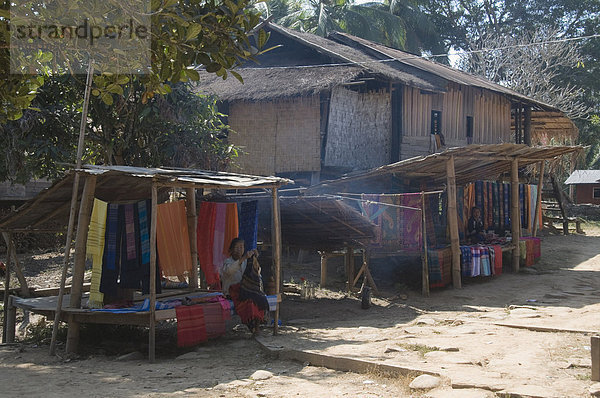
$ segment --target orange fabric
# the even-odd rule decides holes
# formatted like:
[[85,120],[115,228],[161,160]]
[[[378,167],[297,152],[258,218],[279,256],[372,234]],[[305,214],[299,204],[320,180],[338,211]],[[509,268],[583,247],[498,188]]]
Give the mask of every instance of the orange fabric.
[[190,244],[188,230],[185,201],[174,202],[161,204],[157,206],[157,244],[160,266],[164,276],[176,276],[183,275],[186,271],[191,272],[192,268]]
[[230,255],[229,248],[231,241],[235,238],[239,236],[239,227],[238,218],[237,203],[227,203],[226,209],[225,226],[225,235],[224,239],[223,252],[227,257]]

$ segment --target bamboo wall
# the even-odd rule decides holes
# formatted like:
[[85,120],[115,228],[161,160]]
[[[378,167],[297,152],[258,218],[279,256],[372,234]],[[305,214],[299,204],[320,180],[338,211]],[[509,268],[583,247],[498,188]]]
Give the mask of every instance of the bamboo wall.
[[446,142],[446,146],[450,147],[467,145],[467,116],[473,117],[473,144],[492,144],[506,142],[511,142],[511,125],[510,102],[503,96],[480,89],[453,84],[449,84],[447,92],[438,94],[420,92],[420,89],[404,86],[401,155],[401,159],[428,154],[430,149],[431,114],[432,110],[441,111],[442,115],[441,130]]
[[319,96],[313,96],[257,102],[235,102],[230,104],[229,115],[229,124],[235,132],[229,135],[229,142],[242,148],[242,152],[236,160],[239,169],[234,167],[230,170],[251,174],[264,175],[272,175],[276,173],[302,171],[320,171],[320,101]]
[[366,169],[388,164],[390,159],[391,143],[391,97],[388,90],[361,92],[349,90],[342,87],[336,87],[332,91],[329,114],[324,166],[347,167],[357,169]]

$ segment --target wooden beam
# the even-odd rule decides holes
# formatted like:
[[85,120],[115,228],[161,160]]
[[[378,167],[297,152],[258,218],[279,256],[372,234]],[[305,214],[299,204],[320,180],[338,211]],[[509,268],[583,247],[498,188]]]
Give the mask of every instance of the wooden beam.
[[195,188],[186,188],[186,203],[188,227],[188,232],[190,243],[192,263],[192,269],[189,278],[189,286],[194,289],[198,288],[198,259],[197,236],[197,220],[196,197],[196,192]]
[[15,339],[16,325],[16,308],[13,304],[13,296],[10,296],[7,291],[5,294],[8,298],[8,304],[5,308],[5,321],[6,327],[6,335],[3,339],[3,343],[14,343]]
[[525,108],[524,117],[524,142],[526,145],[531,146],[532,142],[531,138],[531,118],[532,110],[530,106],[526,106]]
[[345,257],[347,280],[348,287],[348,291],[351,291],[353,287],[354,277],[354,251],[353,247],[349,246],[346,246],[346,253]]
[[82,195],[78,219],[77,231],[75,245],[74,266],[71,286],[70,301],[70,307],[75,308],[81,308],[82,289],[85,269],[86,249],[87,238],[94,196],[97,177],[94,175],[87,175],[85,181],[85,183]]
[[156,260],[156,240],[157,232],[156,234],[157,224],[157,186],[153,182],[151,197],[151,219],[150,242],[150,298],[149,337],[149,362],[155,362],[155,344],[156,308],[156,271],[157,267]]
[[[272,249],[273,260],[275,268],[275,275],[276,293],[278,296],[280,292],[281,276],[281,222],[279,198],[278,195],[277,188],[272,188],[272,229],[271,233]],[[278,332],[278,326],[280,305],[278,301],[275,313],[273,334],[276,335]]]
[[461,283],[460,260],[460,250],[457,207],[456,188],[456,181],[454,163],[454,157],[452,156],[446,162],[447,189],[448,195],[448,224],[450,232],[452,256],[452,274],[453,286],[458,289],[462,287]]
[[[10,272],[11,268],[10,263],[11,263],[12,247],[13,239],[12,241],[12,236],[9,236],[7,252],[6,268],[5,277],[5,288],[3,304],[3,312],[4,320],[8,319],[8,311],[10,292]],[[3,323],[2,338],[3,343],[7,342],[7,338],[8,330],[7,323],[5,320]]]
[[[16,249],[16,245],[14,241],[13,235],[11,233],[3,232],[2,234],[5,241],[7,245],[7,249],[10,246],[12,251],[11,256],[14,263],[14,270],[20,285],[21,295],[23,297],[29,297],[30,293],[27,282],[19,262]],[[9,246],[9,240],[12,240],[12,244]]]
[[430,294],[429,279],[428,258],[427,231],[426,227],[425,204],[425,196],[422,192],[421,197],[421,214],[422,236],[422,243],[423,241],[422,250],[422,295],[428,298]]
[[535,211],[532,235],[535,238],[537,234],[540,214],[542,195],[543,183],[544,174],[545,170],[545,161],[540,162],[539,174],[537,194]]
[[519,249],[520,233],[521,228],[520,223],[519,194],[518,160],[516,159],[512,162],[511,175],[511,219],[512,241],[515,244],[512,252],[512,259],[513,271],[518,273],[520,265],[520,251]]

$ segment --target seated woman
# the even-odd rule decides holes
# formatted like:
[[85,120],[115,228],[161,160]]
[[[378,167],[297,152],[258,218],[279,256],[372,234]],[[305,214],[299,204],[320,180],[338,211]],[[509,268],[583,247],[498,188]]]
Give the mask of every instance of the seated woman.
[[470,240],[472,244],[481,243],[484,241],[484,226],[483,222],[481,218],[481,210],[477,207],[473,207],[471,212],[471,216],[468,221],[467,236]]
[[[257,334],[260,323],[264,320],[265,312],[269,307],[263,288],[260,272],[260,266],[257,260],[257,250],[252,250],[245,253],[244,241],[239,238],[234,238],[229,246],[230,257],[226,259],[220,273],[221,281],[223,289],[223,293],[230,296],[234,303],[235,310],[240,317],[243,323],[247,325],[250,330],[253,334]],[[247,266],[249,258],[253,265]]]

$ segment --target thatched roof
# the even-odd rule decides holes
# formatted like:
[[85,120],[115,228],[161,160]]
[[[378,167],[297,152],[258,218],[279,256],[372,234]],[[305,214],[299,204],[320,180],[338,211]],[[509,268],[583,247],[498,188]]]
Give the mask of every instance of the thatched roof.
[[[286,59],[269,67],[245,67],[235,70],[243,77],[245,84],[241,83],[231,76],[225,80],[213,74],[202,73],[198,86],[199,92],[215,94],[224,100],[265,100],[286,97],[317,94],[334,86],[348,83],[366,76],[376,77],[431,92],[445,92],[449,82],[488,90],[504,95],[515,101],[520,101],[540,109],[557,111],[556,108],[530,98],[480,77],[466,73],[442,64],[424,59],[415,55],[391,48],[350,35],[335,32],[325,38],[309,33],[299,32],[270,23],[265,28],[292,42],[316,52],[329,60],[315,65],[311,62],[301,62],[293,65]],[[272,57],[277,56],[278,48],[268,53]],[[288,51],[283,57],[290,56]]]
[[198,88],[202,93],[218,95],[219,99],[227,101],[236,100],[257,101],[298,96],[310,96],[357,78],[363,71],[360,67],[352,66],[336,66],[332,67],[323,67],[296,69],[276,68],[242,68],[235,70],[243,77],[244,85],[231,75],[225,80],[213,74],[201,73]]
[[[41,192],[10,215],[0,220],[0,231],[26,231],[63,230],[68,222],[73,182],[76,172],[83,176],[92,175],[97,176],[95,195],[98,199],[110,202],[143,200],[151,197],[152,184],[156,183],[160,187],[158,192],[167,191],[173,187],[186,187],[228,189],[245,189],[278,187],[287,184],[290,180],[277,177],[266,177],[229,173],[199,170],[170,168],[150,168],[119,166],[99,166],[87,165],[76,171],[72,170],[50,187]],[[83,184],[79,184],[79,198],[83,190]]]
[[371,183],[379,178],[393,176],[423,182],[432,188],[444,187],[446,183],[446,162],[450,157],[454,157],[456,184],[464,184],[478,180],[493,180],[512,169],[512,160],[518,159],[519,167],[535,164],[543,160],[552,160],[564,155],[583,151],[583,146],[555,146],[533,147],[522,144],[505,143],[489,145],[471,145],[464,147],[451,148],[439,153],[423,156],[419,156],[376,168],[365,172],[345,176],[337,180],[324,182],[308,189],[308,191],[319,191],[328,190],[334,186],[338,190],[345,184],[361,180]]

